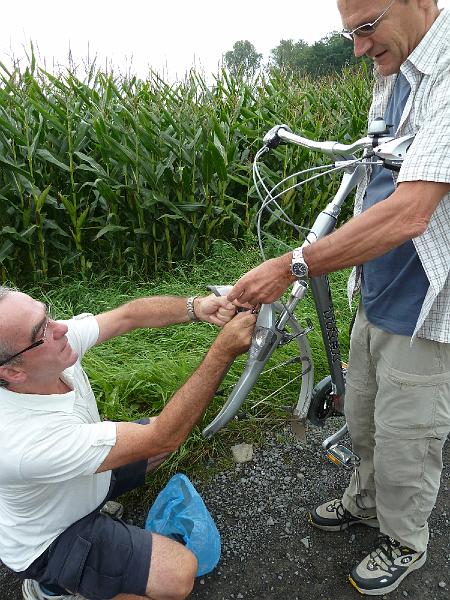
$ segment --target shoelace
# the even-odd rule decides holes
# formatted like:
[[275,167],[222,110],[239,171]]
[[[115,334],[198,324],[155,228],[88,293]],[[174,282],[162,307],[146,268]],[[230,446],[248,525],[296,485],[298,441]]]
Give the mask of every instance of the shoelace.
[[385,535],[381,535],[379,538],[379,542],[377,548],[370,553],[371,562],[375,564],[383,570],[383,571],[388,572],[390,567],[397,557],[401,556],[402,552],[399,542]]
[[352,519],[352,514],[343,507],[342,500],[338,499],[329,505],[335,511],[336,517],[340,522],[340,529],[342,530],[347,523]]

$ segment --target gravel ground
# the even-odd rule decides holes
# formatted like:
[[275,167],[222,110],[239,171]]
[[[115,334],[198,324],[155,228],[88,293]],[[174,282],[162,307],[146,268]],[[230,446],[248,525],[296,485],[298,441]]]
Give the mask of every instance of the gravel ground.
[[[255,449],[253,460],[217,475],[206,484],[196,483],[216,521],[222,537],[222,559],[214,573],[197,579],[191,599],[200,600],[270,600],[274,599],[299,600],[350,600],[361,596],[347,583],[347,574],[371,549],[377,537],[377,531],[360,525],[339,533],[327,533],[312,527],[305,520],[309,508],[340,495],[347,481],[347,474],[324,458],[320,446],[321,441],[342,423],[336,419],[323,430],[309,430],[307,443],[297,442],[288,429],[269,435],[263,447]],[[408,577],[400,588],[389,595],[389,600],[409,598],[413,600],[450,600],[450,547],[449,543],[450,521],[449,491],[450,485],[450,442],[446,443],[444,454],[444,468],[438,501],[430,519],[431,540],[426,566]],[[3,567],[0,571],[0,600],[21,600],[20,585]],[[147,511],[146,507],[141,512],[125,513],[125,518],[142,525]]]

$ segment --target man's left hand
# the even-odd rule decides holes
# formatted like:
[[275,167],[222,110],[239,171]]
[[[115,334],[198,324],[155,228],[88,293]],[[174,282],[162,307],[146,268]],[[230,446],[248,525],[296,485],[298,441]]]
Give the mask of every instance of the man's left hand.
[[236,307],[225,297],[218,297],[213,294],[205,297],[198,297],[195,299],[194,308],[196,316],[199,320],[211,323],[222,327],[234,317],[236,313]]

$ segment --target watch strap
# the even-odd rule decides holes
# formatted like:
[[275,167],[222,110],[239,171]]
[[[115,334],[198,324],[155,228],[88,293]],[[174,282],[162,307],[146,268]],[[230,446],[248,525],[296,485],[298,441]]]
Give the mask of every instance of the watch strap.
[[188,298],[187,299],[186,304],[186,308],[189,321],[199,321],[199,319],[195,313],[194,306],[194,302],[197,297],[198,296],[192,296]]

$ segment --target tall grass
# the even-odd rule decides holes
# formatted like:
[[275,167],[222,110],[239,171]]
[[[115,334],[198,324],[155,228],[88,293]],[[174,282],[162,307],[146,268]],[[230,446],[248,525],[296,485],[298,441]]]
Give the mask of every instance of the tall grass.
[[[210,324],[194,323],[159,329],[141,329],[92,348],[83,359],[83,364],[89,376],[102,417],[116,421],[137,419],[157,414],[198,365],[217,334],[218,329]],[[110,275],[85,281],[79,280],[49,287],[28,287],[23,290],[51,304],[58,318],[66,318],[81,312],[99,313],[115,307],[133,298],[147,295],[164,294],[184,296],[207,293],[205,286],[209,284],[228,284],[236,280],[241,274],[259,263],[260,257],[256,251],[239,251],[232,244],[217,241],[213,244],[211,254],[200,264],[179,264],[173,271],[153,280],[131,280]],[[197,466],[204,470],[208,458],[213,458],[216,466],[223,466],[230,455],[228,448],[234,443],[257,440],[269,428],[277,427],[289,417],[284,407],[295,405],[298,399],[299,380],[288,385],[274,395],[270,395],[300,373],[298,363],[263,374],[239,413],[242,419],[232,422],[210,441],[204,441],[200,431],[218,412],[242,372],[245,356],[235,361],[221,387],[221,393],[213,400],[200,427],[196,428],[182,447],[162,470],[162,477],[177,470],[195,471]],[[312,298],[307,297],[297,311],[299,320],[311,319],[316,328],[309,336],[315,364],[315,380],[319,380],[327,374],[327,366]],[[346,273],[341,272],[332,275],[336,317],[341,334],[342,350],[345,358],[348,346],[348,326],[350,319],[345,290]],[[276,351],[269,368],[296,354],[296,346],[294,341],[285,348]]]
[[[257,199],[251,178],[251,162],[265,132],[275,123],[287,123],[294,129],[314,138],[359,137],[364,130],[370,85],[368,73],[363,69],[317,80],[297,79],[274,71],[251,82],[220,72],[211,86],[194,70],[181,82],[171,87],[154,73],[147,81],[117,77],[92,69],[84,81],[69,71],[57,77],[39,68],[33,58],[24,72],[0,67],[0,257],[2,280],[54,280],[64,273],[77,273],[88,279],[90,272],[111,271],[125,275],[157,273],[172,267],[175,261],[207,253],[212,239],[243,240],[253,225]],[[296,193],[287,194],[283,201],[298,224],[309,224],[334,182],[314,182],[302,192],[302,203]],[[279,147],[268,160],[264,169],[269,182],[294,171],[322,160],[299,148]]]

